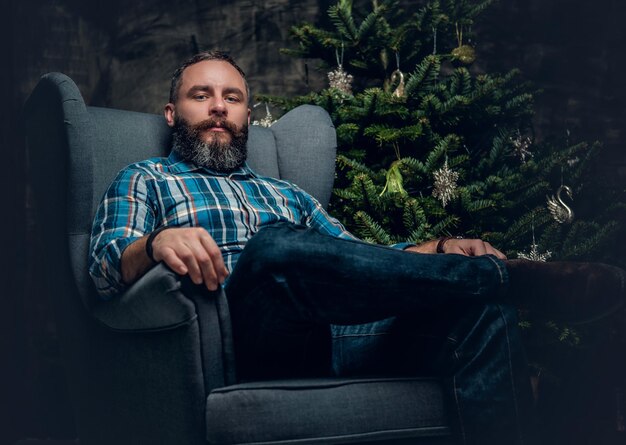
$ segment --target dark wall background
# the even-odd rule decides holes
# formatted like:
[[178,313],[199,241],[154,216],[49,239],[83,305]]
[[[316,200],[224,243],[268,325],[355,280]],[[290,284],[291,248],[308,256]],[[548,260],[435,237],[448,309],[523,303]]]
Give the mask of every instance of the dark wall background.
[[[0,312],[0,360],[1,366],[0,411],[0,443],[11,443],[21,437],[60,438],[73,436],[73,425],[53,318],[54,290],[41,288],[36,271],[45,266],[37,260],[37,247],[32,241],[34,213],[29,196],[28,162],[23,139],[19,131],[19,114],[23,103],[42,73],[61,70],[75,80],[89,104],[155,113],[159,113],[167,98],[169,77],[180,61],[199,49],[220,48],[232,52],[247,73],[253,91],[274,94],[295,94],[324,86],[326,73],[305,72],[305,62],[313,69],[315,61],[295,61],[279,54],[278,48],[288,45],[288,27],[300,21],[322,21],[330,0],[239,0],[228,2],[189,0],[84,1],[76,0],[3,0],[0,7],[0,46],[2,57],[0,72],[0,97],[3,105],[0,126],[0,149],[4,163],[0,177],[3,200],[0,230],[2,237],[0,256],[2,308]],[[569,130],[571,141],[599,139],[606,144],[598,172],[619,188],[626,188],[626,88],[622,80],[626,67],[625,2],[618,0],[502,0],[486,14],[474,42],[479,58],[474,68],[487,71],[505,71],[513,67],[521,68],[525,77],[544,90],[538,101],[536,123],[538,136],[563,135]],[[420,3],[407,1],[409,7]]]

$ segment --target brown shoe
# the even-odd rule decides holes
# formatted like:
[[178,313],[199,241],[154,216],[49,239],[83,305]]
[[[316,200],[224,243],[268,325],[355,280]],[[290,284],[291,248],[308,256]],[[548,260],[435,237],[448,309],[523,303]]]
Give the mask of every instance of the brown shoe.
[[620,268],[600,263],[556,262],[541,262],[516,259],[505,261],[509,274],[510,285],[508,294],[512,300],[512,303],[532,310],[543,318],[579,324],[593,322],[615,313],[624,306],[626,272]]

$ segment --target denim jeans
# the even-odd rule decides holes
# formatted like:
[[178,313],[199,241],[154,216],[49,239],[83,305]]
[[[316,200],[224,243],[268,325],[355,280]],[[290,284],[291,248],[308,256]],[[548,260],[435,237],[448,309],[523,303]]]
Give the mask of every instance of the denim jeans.
[[314,376],[379,374],[386,375],[438,375],[443,381],[453,425],[462,444],[531,444],[529,435],[530,384],[514,308],[502,302],[508,285],[508,276],[504,263],[492,256],[468,257],[457,255],[433,255],[404,252],[397,249],[330,237],[303,226],[283,223],[262,229],[248,243],[226,285],[233,326],[238,377],[243,380]]

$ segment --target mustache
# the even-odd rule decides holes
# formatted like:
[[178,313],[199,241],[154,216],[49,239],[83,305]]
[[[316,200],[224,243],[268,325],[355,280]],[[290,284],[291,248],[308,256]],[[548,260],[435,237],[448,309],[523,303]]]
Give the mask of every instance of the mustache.
[[216,127],[224,128],[227,131],[232,135],[236,136],[242,134],[242,129],[238,127],[234,123],[227,121],[224,119],[218,119],[210,118],[203,121],[197,123],[190,126],[190,130],[196,134],[210,129]]

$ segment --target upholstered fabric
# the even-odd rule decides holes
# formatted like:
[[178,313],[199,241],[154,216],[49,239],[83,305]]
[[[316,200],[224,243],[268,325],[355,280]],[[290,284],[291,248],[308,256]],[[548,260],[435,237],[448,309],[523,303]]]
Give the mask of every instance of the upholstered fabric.
[[391,441],[411,437],[445,436],[449,434],[444,411],[441,390],[438,382],[426,379],[404,378],[369,378],[351,379],[329,378],[327,379],[283,380],[240,384],[214,390],[207,399],[207,438],[209,443],[224,444],[279,443],[296,440],[308,443],[325,443],[348,442],[368,440]]
[[271,128],[276,140],[276,148],[281,179],[286,179],[294,182],[314,196],[326,207],[331,193],[333,182],[327,179],[334,178],[336,147],[336,132],[328,114],[322,108],[309,105],[303,105],[282,116]]

